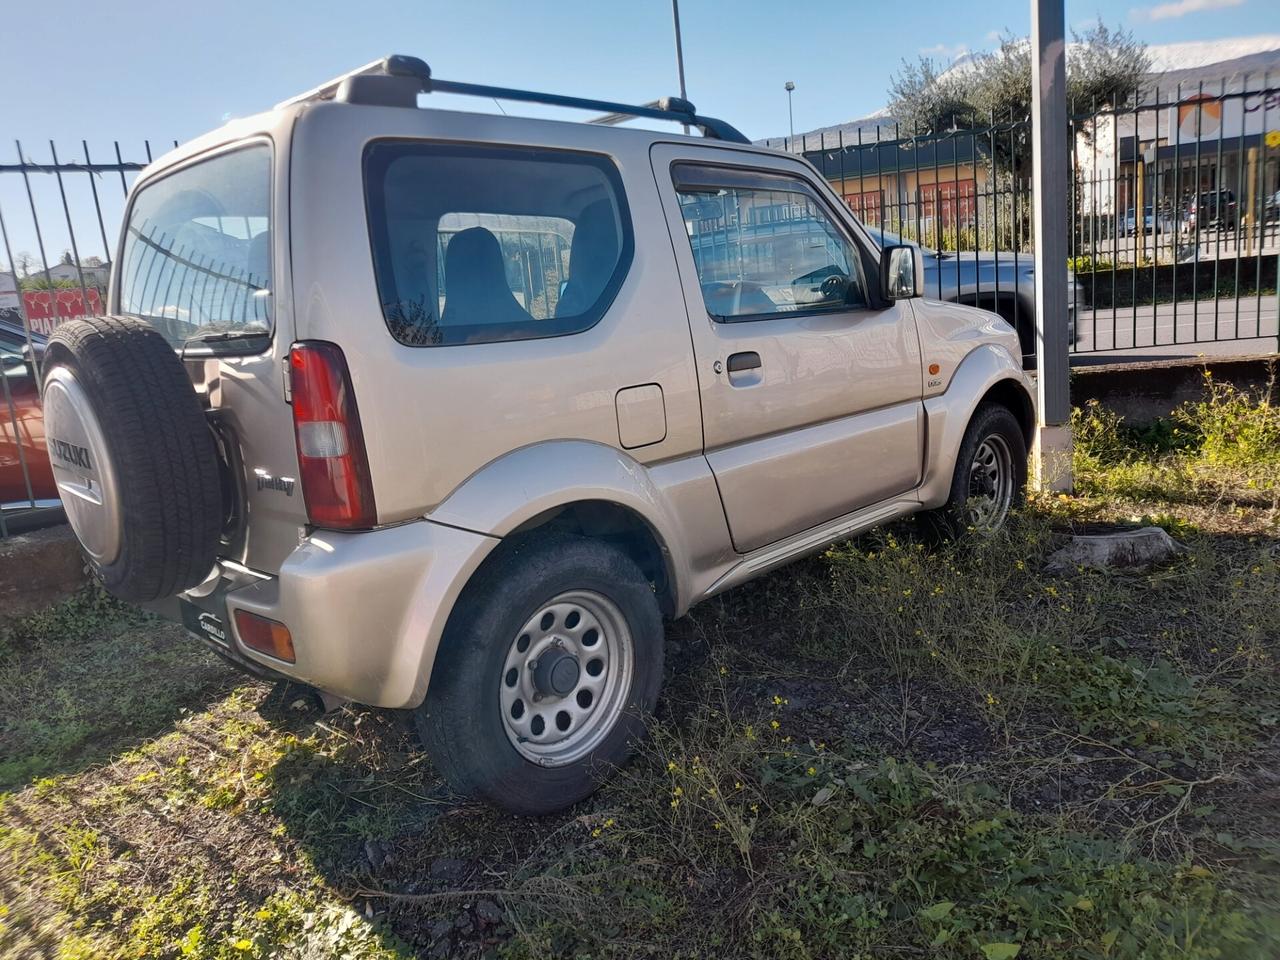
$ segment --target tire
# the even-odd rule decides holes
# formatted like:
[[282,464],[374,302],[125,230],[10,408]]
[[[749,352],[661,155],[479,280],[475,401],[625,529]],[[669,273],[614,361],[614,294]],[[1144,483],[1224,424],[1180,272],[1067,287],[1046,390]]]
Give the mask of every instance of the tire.
[[[993,403],[981,403],[974,412],[960,445],[947,502],[942,507],[920,514],[926,531],[935,540],[955,539],[972,532],[987,536],[996,532],[1005,524],[1010,512],[1020,506],[1024,498],[1027,479],[1027,451],[1025,439],[1017,419],[1007,407]],[[1008,456],[1008,492],[990,524],[976,522],[970,511],[970,496],[975,460],[984,444],[998,455],[1002,444]]]
[[[606,777],[630,758],[657,700],[663,673],[663,628],[657,600],[650,584],[630,557],[602,541],[551,532],[505,543],[465,590],[449,620],[425,701],[414,713],[415,726],[437,769],[454,790],[519,814],[541,815],[561,810],[593,793]],[[607,654],[598,679],[587,677],[595,652],[620,644],[621,631],[603,627],[592,642],[590,621],[607,622],[595,607],[579,606],[602,597],[616,613],[630,636],[631,658]],[[598,684],[598,694],[563,733],[552,725],[571,710],[587,684]],[[537,682],[551,683],[542,672],[561,677],[560,693],[537,694]],[[562,660],[569,655],[579,664],[579,688],[569,690],[572,671]],[[544,717],[543,733],[533,736],[538,716]],[[555,622],[545,627],[548,611]]]
[[170,596],[203,581],[216,560],[223,515],[219,467],[213,435],[186,371],[171,345],[147,323],[131,318],[99,317],[64,321],[49,340],[44,363],[45,424],[54,472],[70,522],[104,588],[121,599],[143,602]]

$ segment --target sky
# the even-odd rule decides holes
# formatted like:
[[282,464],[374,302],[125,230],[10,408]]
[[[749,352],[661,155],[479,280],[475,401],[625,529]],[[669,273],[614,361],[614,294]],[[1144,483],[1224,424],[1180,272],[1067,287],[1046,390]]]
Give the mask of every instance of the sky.
[[[96,160],[106,159],[117,140],[126,159],[145,158],[143,141],[150,138],[155,152],[218,126],[226,119],[254,113],[339,73],[394,51],[423,57],[440,78],[545,90],[637,103],[678,93],[670,0],[491,0],[391,2],[114,0],[110,4],[66,0],[56,5],[6,3],[0,81],[0,164],[13,163],[18,138],[28,159],[47,161],[52,138],[62,159],[83,159],[82,139]],[[688,96],[701,112],[726,119],[754,140],[788,132],[786,81],[792,81],[796,132],[864,116],[884,105],[890,76],[906,61],[925,54],[946,63],[963,53],[992,48],[1001,32],[1028,33],[1030,0],[915,0],[909,4],[866,0],[681,0],[681,15]],[[1274,0],[1067,0],[1067,28],[1082,29],[1097,19],[1125,27],[1149,44],[1243,36],[1277,30]],[[0,206],[14,251],[36,248],[21,178],[0,172]],[[68,245],[55,181],[44,176],[33,186],[51,262]],[[99,226],[76,218],[81,257],[104,252]],[[495,113],[493,102],[432,96],[431,104]],[[117,218],[122,191],[118,182],[100,184],[107,220]],[[74,208],[92,202],[83,175],[66,184]],[[556,116],[551,108],[506,105],[510,112]]]

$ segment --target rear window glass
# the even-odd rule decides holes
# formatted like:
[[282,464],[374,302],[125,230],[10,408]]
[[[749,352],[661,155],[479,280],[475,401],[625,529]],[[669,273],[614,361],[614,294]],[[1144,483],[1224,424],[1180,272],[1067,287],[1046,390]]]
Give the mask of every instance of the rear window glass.
[[365,171],[374,262],[381,305],[390,332],[400,342],[415,346],[454,345],[546,337],[578,332],[595,324],[607,309],[622,282],[633,251],[630,225],[616,168],[604,157],[532,149],[459,146],[384,140],[367,149]]
[[260,336],[271,332],[271,148],[265,144],[256,144],[200,162],[144,185],[132,202],[122,253],[119,278],[120,310],[146,318],[175,345],[216,334]]

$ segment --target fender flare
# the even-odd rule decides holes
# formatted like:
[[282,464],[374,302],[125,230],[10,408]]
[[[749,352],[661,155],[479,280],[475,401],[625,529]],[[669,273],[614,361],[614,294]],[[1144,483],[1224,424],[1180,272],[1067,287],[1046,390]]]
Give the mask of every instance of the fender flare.
[[1021,366],[1007,350],[994,344],[987,343],[979,346],[966,355],[957,367],[944,393],[925,399],[927,438],[925,457],[925,479],[920,489],[920,499],[925,509],[938,507],[947,501],[955,468],[955,460],[966,429],[978,405],[992,388],[1005,381],[1010,382],[1025,393],[1034,412],[1035,406],[1035,392]]
[[667,497],[651,475],[650,469],[620,450],[589,440],[558,440],[538,443],[509,452],[487,464],[458,486],[428,517],[431,521],[498,538],[509,536],[530,521],[563,507],[586,501],[603,501],[626,509],[638,516],[649,528],[660,549],[678,609],[683,610],[689,586],[680,572],[688,569],[688,549]]

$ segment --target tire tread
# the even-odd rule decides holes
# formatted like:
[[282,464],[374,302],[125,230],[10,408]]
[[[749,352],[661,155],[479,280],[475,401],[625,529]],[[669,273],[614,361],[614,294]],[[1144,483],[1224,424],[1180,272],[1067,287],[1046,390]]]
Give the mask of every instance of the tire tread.
[[118,559],[98,571],[107,589],[125,600],[146,601],[173,595],[203,580],[215,562],[223,515],[218,460],[211,430],[183,365],[170,344],[148,323],[129,317],[103,316],[63,321],[51,337],[47,355],[49,365],[65,361],[75,370],[95,408],[116,470],[122,504],[123,539]]

